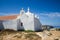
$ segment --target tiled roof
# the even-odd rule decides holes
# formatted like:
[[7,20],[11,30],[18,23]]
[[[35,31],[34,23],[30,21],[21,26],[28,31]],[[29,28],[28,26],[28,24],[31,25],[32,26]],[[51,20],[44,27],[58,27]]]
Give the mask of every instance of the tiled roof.
[[0,20],[9,20],[16,19],[18,15],[11,15],[7,16],[0,16]]

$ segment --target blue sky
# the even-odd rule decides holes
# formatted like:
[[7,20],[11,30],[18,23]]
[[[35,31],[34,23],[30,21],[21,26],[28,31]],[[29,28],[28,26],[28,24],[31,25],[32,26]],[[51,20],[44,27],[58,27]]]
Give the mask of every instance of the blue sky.
[[29,7],[31,12],[33,12],[33,13],[38,15],[40,18],[40,20],[43,25],[47,25],[60,26],[60,0],[0,0],[0,16],[5,15],[15,14],[19,14],[19,13],[22,7],[23,9],[24,7],[24,9],[26,12],[28,7]]

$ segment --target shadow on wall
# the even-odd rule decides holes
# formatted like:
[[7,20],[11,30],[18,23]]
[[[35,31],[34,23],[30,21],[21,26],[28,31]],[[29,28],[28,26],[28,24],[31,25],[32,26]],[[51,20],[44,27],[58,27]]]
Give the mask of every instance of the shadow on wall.
[[40,32],[38,31],[43,31],[41,25],[42,25],[39,20],[40,19],[34,18],[35,20],[34,19],[34,24],[35,28],[34,26],[35,31]]
[[0,20],[0,30],[4,30],[3,21]]
[[20,31],[24,31],[23,23],[22,23],[20,19],[18,19],[17,22],[17,30]]

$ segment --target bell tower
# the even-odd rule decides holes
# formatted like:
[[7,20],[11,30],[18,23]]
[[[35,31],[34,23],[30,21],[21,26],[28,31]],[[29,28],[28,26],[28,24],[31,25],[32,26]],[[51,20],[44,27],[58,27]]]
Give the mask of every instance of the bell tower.
[[28,11],[27,10],[28,14],[30,11],[29,10],[30,10],[28,6]]
[[20,14],[24,14],[25,12],[23,8],[20,10]]

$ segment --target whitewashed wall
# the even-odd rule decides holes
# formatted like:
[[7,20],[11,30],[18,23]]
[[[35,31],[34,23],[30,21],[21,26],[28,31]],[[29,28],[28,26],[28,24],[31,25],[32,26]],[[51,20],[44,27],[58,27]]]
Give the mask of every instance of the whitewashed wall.
[[17,20],[4,20],[3,23],[4,28],[6,29],[10,29],[17,30]]
[[32,15],[21,14],[23,15],[19,17],[21,18],[20,19],[23,24],[24,29],[26,30],[30,30],[35,31],[42,30],[42,25],[39,20],[40,19],[36,18]]
[[[38,31],[38,30],[42,30],[42,24],[40,23],[39,19],[34,17],[33,15],[26,15],[26,14],[23,14],[18,19],[14,19],[14,20],[4,20],[4,21],[0,21],[0,23],[1,25],[0,25],[0,29],[13,29],[13,30],[32,30],[32,31]],[[21,26],[21,23],[23,23],[23,26]],[[1,27],[2,26],[2,27]]]
[[29,16],[25,14],[24,13],[21,17],[20,15],[20,19],[23,24],[25,30],[33,30],[34,32],[34,20],[33,16]]
[[38,18],[34,18],[34,26],[35,28],[33,29],[37,30],[35,31],[42,30],[42,25],[39,20]]
[[17,29],[20,30],[24,30],[24,28],[25,27],[21,26],[21,22],[22,23],[20,19],[17,19]]
[[3,30],[4,28],[4,27],[2,23],[4,21],[0,20],[0,30]]

